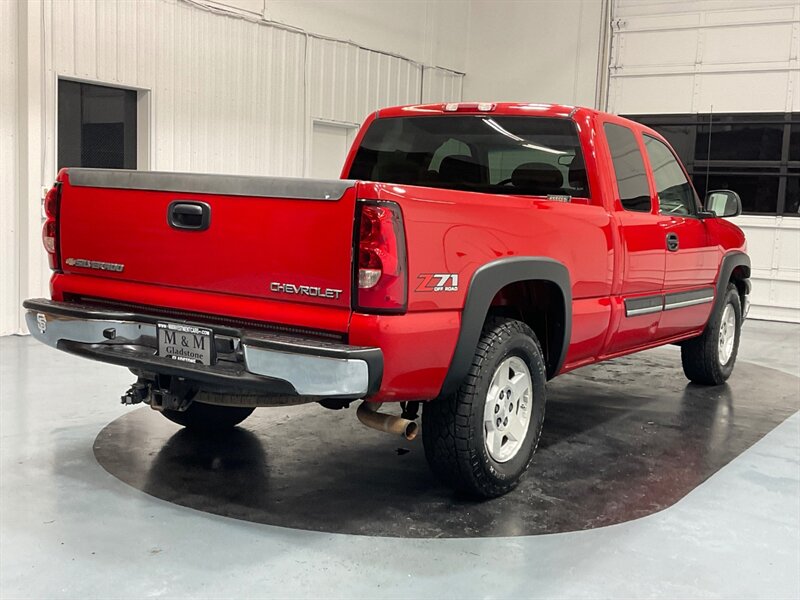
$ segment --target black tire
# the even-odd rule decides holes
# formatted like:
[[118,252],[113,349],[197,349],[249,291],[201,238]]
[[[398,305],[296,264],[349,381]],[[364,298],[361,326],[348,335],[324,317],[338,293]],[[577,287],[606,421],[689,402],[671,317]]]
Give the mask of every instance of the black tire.
[[161,411],[164,417],[191,430],[200,431],[209,433],[229,430],[243,421],[255,410],[251,407],[222,406],[202,403],[194,401],[190,404],[186,411],[178,411],[166,409]]
[[[443,481],[458,491],[482,498],[498,497],[514,489],[529,466],[539,441],[544,417],[546,397],[546,373],[540,345],[533,331],[521,321],[506,318],[490,317],[485,324],[468,374],[456,393],[425,403],[422,419],[422,434],[426,458],[434,474]],[[499,462],[492,458],[486,446],[486,429],[484,423],[484,409],[492,379],[499,366],[510,357],[518,357],[526,364],[531,380],[531,411],[527,431],[515,455],[507,461]]]
[[[727,286],[724,298],[718,309],[714,311],[702,335],[696,338],[681,343],[681,356],[683,369],[687,378],[694,383],[704,385],[719,385],[725,382],[730,376],[734,368],[739,346],[742,322],[741,300],[736,287],[732,283]],[[729,305],[735,317],[733,348],[727,360],[723,363],[720,357],[720,332],[723,325],[723,315]]]

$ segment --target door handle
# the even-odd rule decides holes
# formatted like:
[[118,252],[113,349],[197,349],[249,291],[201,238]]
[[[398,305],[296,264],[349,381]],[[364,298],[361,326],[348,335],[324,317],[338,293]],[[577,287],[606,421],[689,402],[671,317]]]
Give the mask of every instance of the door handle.
[[666,246],[668,251],[674,252],[679,249],[679,239],[677,233],[671,232],[666,235]]
[[203,202],[177,200],[170,203],[168,210],[167,220],[169,225],[176,229],[195,231],[202,231],[207,229],[210,225],[210,206]]

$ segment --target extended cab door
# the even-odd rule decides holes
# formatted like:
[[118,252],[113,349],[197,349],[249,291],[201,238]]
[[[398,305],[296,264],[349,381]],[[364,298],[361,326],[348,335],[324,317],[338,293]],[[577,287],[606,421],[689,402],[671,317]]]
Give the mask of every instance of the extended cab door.
[[645,164],[643,145],[640,134],[621,122],[605,122],[603,127],[616,183],[613,211],[620,232],[617,282],[614,295],[615,317],[612,322],[613,334],[606,348],[605,354],[616,354],[644,345],[656,336],[662,304],[666,259],[665,228],[669,221],[668,217],[659,214]]
[[709,316],[714,296],[714,282],[720,258],[718,248],[714,245],[703,220],[697,216],[698,206],[694,190],[683,168],[666,143],[644,132],[643,138],[647,159],[656,193],[659,213],[668,220],[661,223],[664,228],[666,243],[666,265],[664,285],[664,304],[659,323],[657,335],[659,339],[666,339],[703,326]]

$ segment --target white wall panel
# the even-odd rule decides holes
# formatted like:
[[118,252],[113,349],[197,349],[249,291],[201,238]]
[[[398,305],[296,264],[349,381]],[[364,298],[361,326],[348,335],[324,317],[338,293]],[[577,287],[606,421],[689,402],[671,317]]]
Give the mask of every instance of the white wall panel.
[[619,114],[692,113],[692,100],[694,93],[694,77],[690,75],[649,75],[651,76],[627,77],[623,79],[615,79],[609,90],[609,111]]
[[788,21],[759,25],[738,25],[709,27],[705,33],[703,59],[704,65],[721,65],[763,63],[785,63],[789,60],[792,41],[792,21]]
[[[645,66],[652,66],[655,59],[659,66],[667,66],[693,64],[696,55],[697,31],[693,29],[677,29],[675,30],[646,30],[631,32],[618,40],[619,61],[629,68]],[[653,56],[653,47],[670,50],[661,53],[656,57]]]
[[[151,169],[239,173],[271,173],[289,175],[302,174],[304,112],[303,68],[306,36],[202,10],[185,3],[166,0],[139,2],[77,2],[61,1],[45,3],[45,19],[61,24],[51,32],[54,51],[42,57],[48,96],[55,102],[57,77],[67,77],[152,91],[152,133],[154,149]],[[45,166],[48,173],[55,171],[54,147]]]
[[265,6],[265,0],[205,0],[208,4],[220,6],[222,8],[232,8],[243,12],[254,13],[259,15],[263,15]]
[[[628,114],[688,113],[709,112],[712,106],[715,113],[800,111],[800,2],[796,0],[733,0],[723,3],[706,0],[616,0],[613,9],[612,56],[609,76],[608,109],[612,112]],[[788,217],[743,216],[735,220],[746,232],[752,263],[753,297],[752,317],[800,322],[800,219]]]
[[345,43],[313,38],[309,40],[309,74],[310,114],[312,118],[359,124],[369,113],[382,106],[419,103],[421,95],[421,77],[422,67],[410,61],[387,55],[378,54]]
[[[19,306],[24,297],[46,295],[49,272],[40,239],[41,215],[41,187],[52,183],[57,167],[57,82],[60,77],[139,90],[140,117],[146,117],[139,137],[147,160],[138,167],[160,170],[301,176],[308,172],[313,119],[354,124],[381,106],[421,102],[422,94],[422,65],[414,61],[272,25],[262,19],[261,0],[234,0],[231,14],[224,13],[226,2],[217,2],[212,11],[181,0],[43,0],[39,2],[0,2],[2,88],[0,92],[2,151],[0,211],[1,286],[0,335],[21,330]],[[460,99],[460,75],[439,69],[426,69],[426,74],[449,83],[430,87],[429,100]],[[420,44],[432,44],[438,27],[422,13],[413,16],[423,24]],[[373,14],[376,24],[387,17]]]
[[787,108],[788,97],[786,90],[790,89],[791,75],[786,71],[769,72],[715,73],[702,75],[702,82],[696,88],[695,104],[699,111],[709,112],[713,106],[714,113],[731,112],[784,112]]
[[464,86],[464,99],[473,101],[549,102],[593,106],[595,102],[600,41],[603,25],[603,3],[599,0],[539,0],[526,2],[510,0],[472,0],[471,6],[469,39]]
[[422,97],[422,102],[426,103],[445,102],[459,102],[462,98],[462,88],[464,76],[460,74],[440,69],[425,68],[423,74]]
[[17,302],[19,297],[18,230],[17,198],[18,190],[18,131],[17,127],[18,109],[18,80],[17,25],[18,17],[17,2],[0,2],[0,191],[0,275],[0,335],[5,335],[16,331],[19,327]]
[[733,220],[746,233],[752,265],[751,281],[753,286],[751,316],[755,318],[800,322],[800,219],[790,217],[742,216]]
[[658,112],[708,112],[713,104],[715,112],[763,112],[791,110],[794,102],[793,91],[800,74],[798,59],[798,38],[800,34],[800,3],[796,0],[750,0],[726,2],[671,0],[615,0],[608,100],[608,110],[618,113],[643,114]]
[[350,40],[360,45],[409,58],[416,62],[464,71],[466,59],[470,13],[470,0],[381,0],[377,1],[351,0],[266,0],[265,13],[266,18],[329,37]]
[[313,178],[334,179],[339,177],[346,157],[356,133],[356,128],[343,126],[325,122],[315,121],[312,128],[311,151],[311,157],[308,169],[308,175]]

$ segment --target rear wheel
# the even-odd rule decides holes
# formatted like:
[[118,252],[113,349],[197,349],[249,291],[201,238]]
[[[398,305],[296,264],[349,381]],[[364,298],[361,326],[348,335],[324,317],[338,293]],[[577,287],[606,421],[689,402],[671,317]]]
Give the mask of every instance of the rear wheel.
[[223,431],[231,429],[243,421],[253,412],[254,408],[250,407],[222,406],[202,403],[196,401],[191,403],[185,411],[179,411],[167,409],[160,411],[167,419],[192,430],[211,432]]
[[499,496],[513,490],[529,466],[539,440],[544,416],[546,375],[541,349],[534,333],[526,324],[513,319],[491,318],[486,323],[468,375],[456,393],[427,403],[424,408],[422,433],[426,457],[432,470],[439,478],[459,491],[486,498]]
[[731,283],[727,287],[723,301],[718,309],[712,315],[702,336],[684,342],[681,346],[681,354],[683,370],[687,378],[694,383],[705,385],[720,385],[730,377],[734,367],[738,351],[742,322],[741,301],[736,286]]

